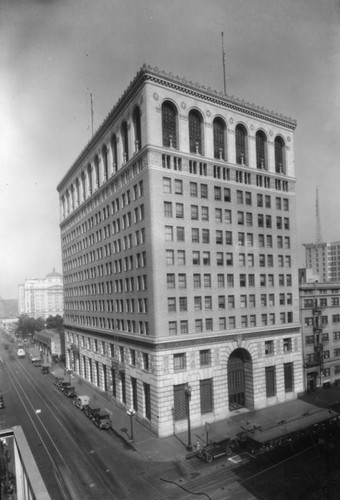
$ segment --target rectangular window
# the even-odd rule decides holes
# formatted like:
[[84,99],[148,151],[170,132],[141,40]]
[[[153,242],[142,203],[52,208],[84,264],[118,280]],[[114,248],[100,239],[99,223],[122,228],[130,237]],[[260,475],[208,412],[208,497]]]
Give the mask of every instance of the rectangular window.
[[175,288],[175,274],[167,274],[167,288],[170,289]]
[[198,206],[195,205],[191,205],[191,219],[194,220],[198,220]]
[[174,354],[173,358],[174,360],[174,370],[176,371],[185,370],[186,368],[186,354],[184,353],[177,353],[179,354]]
[[184,205],[181,203],[176,203],[176,218],[184,218]]
[[174,184],[175,195],[176,194],[183,194],[183,181],[181,180],[175,179]]
[[211,363],[211,351],[210,349],[200,350],[200,366],[209,366]]
[[198,190],[197,183],[193,182],[190,182],[190,196],[193,197],[197,197],[198,195]]
[[163,177],[163,193],[171,194],[171,179],[169,178]]
[[284,363],[284,376],[285,392],[292,392],[294,389],[294,378],[293,363],[291,362],[289,363]]
[[274,341],[272,340],[268,340],[270,341],[265,341],[265,356],[274,355]]
[[171,218],[173,216],[172,211],[172,203],[170,202],[164,202],[164,216],[168,218]]
[[207,413],[213,411],[213,380],[211,379],[206,379],[204,380],[200,380],[200,396],[201,410],[201,414]]
[[276,395],[276,379],[275,366],[265,367],[266,388],[266,396],[268,397],[272,397]]
[[180,384],[174,386],[174,417],[175,421],[182,420],[186,418],[187,418],[187,407],[186,396],[185,392],[186,384]]
[[201,275],[199,274],[194,274],[193,276],[193,280],[194,288],[201,288]]

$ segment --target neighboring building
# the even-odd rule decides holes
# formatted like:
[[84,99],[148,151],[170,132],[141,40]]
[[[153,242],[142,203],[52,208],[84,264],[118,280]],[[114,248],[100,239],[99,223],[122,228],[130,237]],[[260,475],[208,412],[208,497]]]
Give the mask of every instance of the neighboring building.
[[340,242],[333,242],[331,243],[317,243],[305,244],[305,251],[306,267],[313,270],[315,274],[319,275],[319,281],[340,281]]
[[41,279],[35,278],[26,279],[24,283],[19,285],[19,314],[25,314],[36,319],[40,317],[45,319],[49,316],[63,315],[63,304],[64,300],[63,291],[63,277],[53,269],[53,272],[47,274],[45,278]]
[[134,407],[138,419],[162,437],[186,429],[189,414],[193,427],[224,419],[240,408],[257,409],[295,398],[303,389],[303,376],[296,249],[294,143],[294,120],[205,88],[181,78],[144,66],[140,71],[89,143],[58,185],[61,211],[61,233],[65,299],[64,326],[68,367],[108,393],[127,408]]
[[34,333],[34,340],[38,347],[40,351],[46,356],[49,361],[56,360],[64,357],[65,353],[65,339],[64,332],[60,329],[46,329]]
[[302,282],[300,284],[300,301],[304,363],[305,385],[308,392],[314,390],[318,387],[328,387],[334,384],[338,385],[340,382],[340,282]]
[[0,430],[0,460],[1,472],[0,497],[4,499],[33,500],[50,500],[51,498],[47,490],[21,426],[14,426],[13,428]]

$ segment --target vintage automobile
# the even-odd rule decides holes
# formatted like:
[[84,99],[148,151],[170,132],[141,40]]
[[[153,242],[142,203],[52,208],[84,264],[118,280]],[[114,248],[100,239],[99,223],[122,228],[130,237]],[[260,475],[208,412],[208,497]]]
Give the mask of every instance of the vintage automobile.
[[69,398],[73,398],[77,396],[77,394],[74,386],[67,386],[69,387],[65,387],[63,391],[64,395]]
[[35,361],[39,361],[41,359],[39,355],[35,354],[30,354],[30,360],[33,365]]
[[212,442],[202,448],[198,453],[198,454],[205,462],[209,463],[213,461],[213,460],[222,456],[232,456],[233,450],[236,446],[236,441],[229,438],[226,438],[221,440]]
[[57,381],[56,385],[58,389],[62,392],[64,392],[65,389],[71,386],[70,382],[69,382],[62,380],[58,382]]
[[42,365],[42,360],[39,358],[38,358],[33,361],[33,365],[36,367],[41,367]]
[[74,399],[73,402],[74,406],[78,408],[80,410],[84,410],[85,407],[89,405],[90,398],[86,395],[81,395]]
[[24,358],[25,356],[25,352],[23,348],[19,348],[17,351],[17,356],[20,358]]
[[97,414],[100,412],[100,408],[96,407],[92,407],[89,405],[88,405],[84,407],[84,412],[87,417],[92,420],[96,414]]
[[109,414],[101,412],[95,414],[92,420],[95,425],[100,429],[103,430],[101,429],[107,430],[112,426]]
[[41,368],[41,373],[44,374],[49,374],[49,366],[47,365],[43,365]]

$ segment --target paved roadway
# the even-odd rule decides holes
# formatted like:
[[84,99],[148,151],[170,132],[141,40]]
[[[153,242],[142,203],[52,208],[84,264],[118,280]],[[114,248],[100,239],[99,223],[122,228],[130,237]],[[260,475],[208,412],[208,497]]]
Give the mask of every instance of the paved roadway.
[[16,349],[13,344],[1,344],[0,349],[0,391],[4,396],[6,407],[0,414],[0,427],[5,428],[21,424],[44,480],[53,500],[78,499],[84,500],[129,499],[147,499],[156,498],[166,490],[169,486],[161,482],[159,477],[173,470],[173,465],[165,463],[158,464],[150,462],[131,449],[127,449],[121,440],[111,431],[101,431],[81,412],[72,405],[72,400],[68,399],[54,386],[50,375],[42,375],[39,368],[35,368],[27,359],[17,359]]

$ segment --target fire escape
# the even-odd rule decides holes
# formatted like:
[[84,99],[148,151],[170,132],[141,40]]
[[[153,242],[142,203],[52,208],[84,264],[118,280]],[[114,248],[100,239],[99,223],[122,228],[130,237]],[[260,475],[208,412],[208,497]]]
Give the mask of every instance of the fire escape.
[[308,354],[305,359],[305,368],[319,367],[319,373],[320,379],[322,374],[323,366],[323,348],[322,335],[323,327],[321,317],[322,319],[322,307],[318,306],[317,299],[315,297],[314,304],[312,309],[313,319],[313,334],[314,340],[313,345],[314,349],[313,353]]

